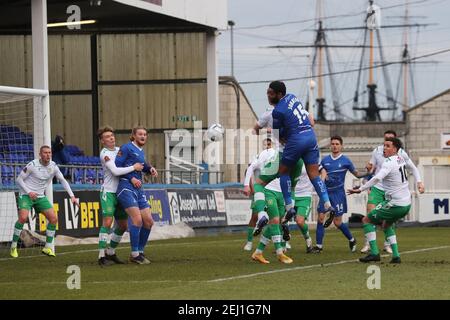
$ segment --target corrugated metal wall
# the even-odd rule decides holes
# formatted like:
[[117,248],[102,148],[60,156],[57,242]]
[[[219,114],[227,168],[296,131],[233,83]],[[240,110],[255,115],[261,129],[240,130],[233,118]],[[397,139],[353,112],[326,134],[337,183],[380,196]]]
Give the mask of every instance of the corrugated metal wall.
[[[129,133],[135,125],[143,125],[151,130],[146,148],[146,153],[150,162],[158,168],[165,168],[164,129],[193,128],[193,120],[203,120],[203,127],[207,127],[206,46],[206,33],[160,33],[158,34],[107,34],[97,35],[98,108],[99,126],[109,125],[118,130],[117,137],[118,145],[129,141]],[[91,35],[49,35],[49,76],[52,135],[60,134],[65,137],[66,143],[78,145],[87,155],[92,155],[96,134],[93,130],[92,116],[93,110],[91,70]],[[0,36],[0,83],[4,85],[32,87],[32,56],[30,36]],[[227,128],[236,128],[236,96],[233,88],[227,85],[220,88],[220,121]],[[256,118],[242,92],[241,91],[241,128],[252,128]],[[226,181],[236,181],[238,177],[236,164],[222,165]],[[246,160],[250,158],[256,151],[247,149],[244,153]],[[246,164],[240,166],[242,179]]]
[[[48,42],[49,50],[49,83],[50,91],[77,90],[91,90],[90,45],[90,39],[88,35],[59,36],[49,36]],[[88,153],[92,153],[92,146],[91,95],[86,94],[82,95],[52,95],[50,101],[51,106],[52,132],[53,137],[57,134],[64,136],[67,143],[77,145]],[[0,81],[2,85],[26,87],[32,87],[32,55],[31,36],[0,36]]]
[[70,36],[57,35],[48,37],[49,65],[49,86],[51,91],[70,90],[91,90],[91,68],[90,37],[87,35],[78,35]]
[[0,81],[1,85],[14,86],[31,87],[32,83],[32,62],[31,37],[18,35],[19,36],[0,36]]
[[[164,167],[164,138],[163,129],[174,128],[193,128],[193,120],[203,120],[206,126],[207,118],[206,64],[206,33],[163,33],[161,34],[106,34],[97,36],[97,55],[99,90],[98,106],[99,118],[99,126],[108,124],[119,130],[127,130],[138,124],[144,125],[149,129],[161,129],[161,133],[151,133],[147,153],[160,168]],[[49,51],[49,85],[52,92],[51,98],[52,136],[59,134],[64,136],[67,143],[77,145],[88,154],[93,154],[92,98],[88,91],[92,89],[91,76],[91,35],[50,35],[48,39]],[[0,36],[0,83],[3,85],[32,87],[32,59],[31,36]],[[126,140],[128,135],[119,135],[118,140]]]

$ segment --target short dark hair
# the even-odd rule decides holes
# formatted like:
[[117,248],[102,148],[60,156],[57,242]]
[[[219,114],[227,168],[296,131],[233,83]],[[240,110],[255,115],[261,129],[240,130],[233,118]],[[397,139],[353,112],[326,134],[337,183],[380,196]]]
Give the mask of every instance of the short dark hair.
[[397,151],[402,148],[403,148],[403,144],[401,140],[397,138],[393,137],[389,137],[384,140],[386,141],[391,141],[396,149],[397,149]]
[[50,149],[51,151],[51,147],[47,145],[42,145],[40,148],[39,152],[40,154],[43,150],[44,149]]
[[112,127],[108,126],[104,126],[104,127],[99,128],[97,132],[97,135],[99,140],[102,139],[103,134],[107,132],[111,132],[114,133],[114,129]]
[[274,81],[270,83],[269,88],[270,88],[276,92],[274,93],[281,93],[283,96],[286,95],[286,87],[284,83],[280,81]]
[[330,141],[334,140],[338,140],[339,141],[341,145],[343,145],[343,141],[342,137],[338,135],[335,135],[331,137],[330,140]]
[[262,141],[268,143],[270,143],[268,142],[272,143],[272,139],[270,138],[266,138]]
[[384,132],[384,135],[389,134],[391,134],[395,136],[393,137],[397,137],[397,135],[395,131],[393,130],[388,130]]

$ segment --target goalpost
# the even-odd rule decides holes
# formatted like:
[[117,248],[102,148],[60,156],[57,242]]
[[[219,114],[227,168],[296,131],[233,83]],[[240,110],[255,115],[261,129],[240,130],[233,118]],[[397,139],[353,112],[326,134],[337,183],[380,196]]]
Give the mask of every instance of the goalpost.
[[[15,179],[22,166],[26,164],[30,158],[37,158],[40,146],[45,145],[51,145],[50,118],[48,72],[48,47],[47,24],[47,0],[30,0],[31,8],[32,62],[33,73],[33,87],[38,89],[0,86],[0,155],[0,180],[0,207],[0,259],[5,259],[5,247],[9,248],[9,244],[12,239],[14,224],[18,217],[17,211],[16,198],[17,189]],[[45,229],[46,219],[39,221],[39,214],[32,212],[24,229],[35,230],[39,231]],[[51,203],[53,202],[52,188],[51,184],[45,192]],[[23,231],[20,238],[28,233]]]
[[[32,160],[39,157],[39,148],[43,145],[51,145],[50,117],[49,106],[49,94],[47,90],[0,86],[0,258],[7,258],[9,254],[9,245],[12,239],[15,223],[18,217],[16,197],[18,192],[16,178],[26,164]],[[32,234],[46,233],[43,229],[46,224],[45,217],[32,210],[24,227],[25,231],[21,233],[22,246],[43,245],[34,238],[26,237]],[[53,199],[53,191],[51,183],[45,193],[51,202]],[[35,254],[37,249],[28,249],[26,254]]]

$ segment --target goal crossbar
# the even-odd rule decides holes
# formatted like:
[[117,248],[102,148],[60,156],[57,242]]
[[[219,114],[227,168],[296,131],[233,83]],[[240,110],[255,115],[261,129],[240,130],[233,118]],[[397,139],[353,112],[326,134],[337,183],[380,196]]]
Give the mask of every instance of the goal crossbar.
[[37,89],[31,88],[16,87],[4,86],[0,86],[0,93],[5,93],[18,95],[35,96],[40,96],[45,97],[43,96],[48,96],[49,94],[48,90]]

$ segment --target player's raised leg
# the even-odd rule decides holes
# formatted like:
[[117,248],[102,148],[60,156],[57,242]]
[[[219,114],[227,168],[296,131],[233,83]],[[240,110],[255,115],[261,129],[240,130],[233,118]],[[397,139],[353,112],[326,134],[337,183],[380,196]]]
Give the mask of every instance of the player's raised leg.
[[[255,230],[258,221],[258,212],[255,208],[255,201],[254,197],[255,191],[253,185],[253,183],[258,176],[260,172],[268,162],[272,161],[278,156],[278,151],[272,148],[272,141],[269,137],[263,141],[263,150],[251,163],[247,169],[245,174],[244,185],[244,189],[243,191],[246,196],[251,196],[252,201],[251,206],[252,215],[247,229],[247,241],[243,249],[247,251],[252,251],[252,242]],[[266,221],[262,220],[264,221],[259,221],[259,231],[255,232],[257,233],[261,231],[263,226]],[[264,199],[259,201],[258,208],[264,203]],[[263,189],[261,185],[257,188],[259,190]],[[266,218],[268,218],[262,213],[261,215]],[[261,196],[261,193],[258,195]]]
[[[295,199],[297,193],[297,186],[300,180],[300,177],[302,174],[304,166],[304,163],[302,159],[299,159],[292,167],[290,170],[290,178],[291,184],[290,186],[291,198]],[[287,210],[287,211],[282,220],[283,238],[288,241],[290,237],[286,233],[287,228],[287,224],[291,219],[295,217],[297,213],[297,209],[295,207],[295,201],[293,201],[294,207],[292,210]],[[281,178],[280,180],[280,188],[281,186]],[[286,202],[286,198],[284,197],[284,198]]]
[[251,217],[247,228],[247,241],[244,247],[245,252],[246,251],[250,251],[252,250],[253,242],[253,233],[256,226],[258,215],[256,211],[254,211],[254,204],[252,199],[252,203],[251,207],[252,211]]
[[[280,193],[277,200],[278,208],[278,219],[273,219],[273,223],[278,223],[277,229],[277,233],[274,231],[271,233],[276,235],[272,238],[275,248],[278,260],[282,263],[289,264],[293,262],[293,260],[285,254],[288,249],[292,249],[289,243],[290,238],[289,232],[287,230],[289,237],[286,237],[286,230],[283,229],[281,222],[285,207],[284,197]],[[277,244],[278,238],[281,238],[279,243],[281,247],[281,251]],[[283,226],[287,227],[287,223]]]
[[255,183],[254,187],[255,191],[254,199],[255,203],[254,204],[254,209],[256,213],[257,211],[257,222],[253,232],[253,236],[255,236],[259,235],[262,231],[265,225],[267,225],[268,221],[269,221],[269,217],[266,211],[265,212],[265,207],[266,199],[264,193],[264,185],[259,183]]
[[265,193],[266,197],[267,207],[267,212],[269,216],[269,222],[267,226],[264,231],[263,235],[260,240],[258,247],[252,255],[252,259],[259,262],[265,264],[269,262],[262,255],[264,250],[270,239],[274,244],[278,260],[283,263],[292,263],[292,259],[288,257],[283,253],[283,249],[281,243],[282,240],[280,224],[280,218],[279,207],[283,208],[284,202],[282,193],[266,189]]
[[305,160],[305,166],[310,180],[313,185],[315,190],[323,204],[325,212],[330,212],[330,214],[334,214],[334,209],[331,205],[326,187],[324,182],[320,178],[319,169],[319,165],[316,163],[307,163]]
[[277,156],[266,164],[261,171],[261,173],[255,182],[253,186],[254,190],[254,210],[257,214],[257,220],[256,225],[254,229],[253,235],[256,236],[261,233],[264,227],[269,221],[269,217],[265,209],[266,205],[265,186],[272,181],[277,178],[278,174],[279,161],[280,153]]
[[[397,243],[396,235],[392,225],[394,223],[408,214],[410,209],[410,205],[399,206],[393,205],[387,201],[386,201],[379,205],[367,216],[363,218],[364,227],[364,231],[371,247],[371,252],[367,257],[359,259],[362,262],[379,261],[379,252],[376,242],[376,236],[374,224],[382,226],[386,237],[390,243],[393,253],[391,263],[400,263],[400,256]],[[375,256],[377,260],[373,260]]]
[[372,222],[371,216],[373,217],[377,210],[373,210],[369,215],[363,218],[363,227],[364,233],[366,238],[369,243],[370,249],[370,253],[365,257],[358,259],[362,262],[365,262],[380,261],[380,256],[378,247],[376,239],[376,228],[374,224]]
[[[275,247],[282,250],[281,245],[281,232],[278,231],[276,223],[280,221],[276,219],[279,217],[277,198],[280,194],[270,190],[263,189],[264,194],[265,204],[267,207],[267,220],[268,224],[265,228],[258,245],[256,249],[252,255],[252,259],[259,262],[263,264],[267,264],[270,262],[263,257],[263,252],[270,240],[274,242]],[[275,236],[280,235],[279,239]]]

